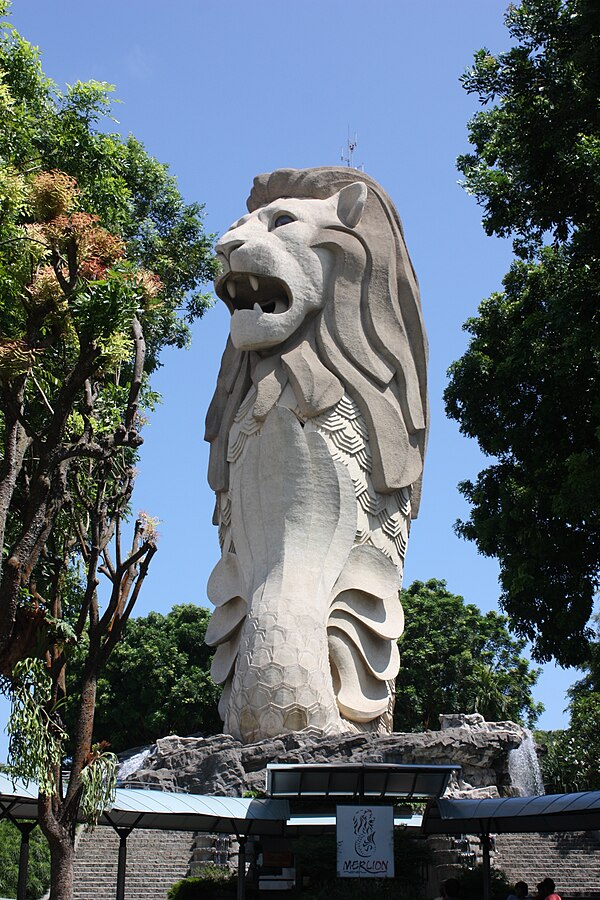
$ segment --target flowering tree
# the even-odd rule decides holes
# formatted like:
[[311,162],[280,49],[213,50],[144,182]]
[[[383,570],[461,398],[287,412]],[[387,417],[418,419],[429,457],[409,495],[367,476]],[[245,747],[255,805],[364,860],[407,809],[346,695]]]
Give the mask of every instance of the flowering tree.
[[[37,781],[40,791],[40,822],[51,848],[52,900],[66,900],[71,896],[75,820],[81,804],[93,820],[109,791],[112,758],[91,742],[98,675],[123,632],[156,551],[155,521],[140,513],[124,546],[144,414],[157,399],[148,382],[164,345],[185,346],[188,321],[202,313],[208,301],[198,287],[212,275],[211,241],[202,230],[200,207],[184,203],[168,170],[147,155],[137,140],[103,132],[96,123],[109,106],[107,85],[79,82],[62,95],[43,75],[36,51],[5,22],[0,37],[0,526],[2,557],[0,580],[0,667],[5,691],[13,698],[8,759],[14,773]],[[68,787],[60,781],[66,735],[61,719],[70,649],[86,636]],[[104,602],[97,593],[100,575],[108,580],[109,592]]]

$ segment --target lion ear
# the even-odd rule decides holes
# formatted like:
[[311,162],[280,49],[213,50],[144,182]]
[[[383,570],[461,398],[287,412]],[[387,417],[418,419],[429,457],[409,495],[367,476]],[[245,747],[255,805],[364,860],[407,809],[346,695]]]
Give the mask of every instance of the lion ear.
[[361,219],[367,197],[367,186],[362,182],[355,182],[341,189],[337,196],[337,214],[342,224],[350,228],[356,227]]

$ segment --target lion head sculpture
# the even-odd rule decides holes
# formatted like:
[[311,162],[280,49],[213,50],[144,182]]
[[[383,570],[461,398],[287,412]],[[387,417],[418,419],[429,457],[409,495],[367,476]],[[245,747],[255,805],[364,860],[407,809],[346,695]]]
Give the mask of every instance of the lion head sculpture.
[[[224,270],[216,283],[216,292],[232,312],[231,333],[206,423],[206,440],[211,443],[209,483],[216,493],[228,486],[227,439],[234,416],[252,381],[251,354],[264,358],[279,355],[308,417],[317,415],[340,398],[339,385],[355,400],[368,425],[373,447],[373,479],[376,489],[384,494],[412,484],[412,516],[416,517],[428,427],[426,379],[427,345],[422,319],[418,284],[404,240],[402,225],[391,200],[376,182],[363,173],[344,167],[326,167],[302,170],[284,169],[256,177],[247,205],[250,213],[232,225],[217,247]],[[311,360],[306,360],[306,338],[310,346]],[[304,341],[303,353],[295,352]]]
[[[216,648],[212,677],[225,686],[220,709],[230,732],[246,740],[312,727],[319,731],[390,730],[398,656],[396,641],[404,625],[398,595],[410,518],[416,516],[427,436],[426,347],[418,287],[395,208],[381,187],[365,174],[342,167],[279,171],[256,177],[248,203],[249,213],[233,224],[216,246],[222,268],[215,290],[231,311],[230,334],[206,422],[206,438],[210,443],[209,483],[217,495],[215,523],[219,525],[223,554],[209,581],[209,596],[216,607],[205,639]],[[286,491],[296,508],[287,510]]]

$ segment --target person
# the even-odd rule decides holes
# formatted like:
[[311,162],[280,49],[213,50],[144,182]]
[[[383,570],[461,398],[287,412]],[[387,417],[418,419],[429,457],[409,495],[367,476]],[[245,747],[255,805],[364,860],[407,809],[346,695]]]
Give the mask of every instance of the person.
[[508,895],[507,900],[531,900],[528,889],[527,883],[523,881],[518,881],[514,887],[514,891]]
[[448,878],[442,885],[442,897],[446,900],[459,900],[459,896],[460,886],[459,881],[455,878]]
[[561,900],[560,894],[556,893],[556,889],[555,882],[550,878],[545,878],[542,883],[542,890],[539,896],[545,900]]

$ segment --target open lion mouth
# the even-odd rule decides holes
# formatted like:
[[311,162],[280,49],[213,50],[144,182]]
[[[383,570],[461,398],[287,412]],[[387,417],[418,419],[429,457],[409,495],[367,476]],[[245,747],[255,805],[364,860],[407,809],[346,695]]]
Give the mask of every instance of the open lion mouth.
[[218,295],[226,304],[232,314],[236,311],[254,309],[259,312],[270,314],[279,314],[287,311],[292,306],[287,287],[282,280],[269,276],[260,276],[252,274],[231,272],[215,287]]

